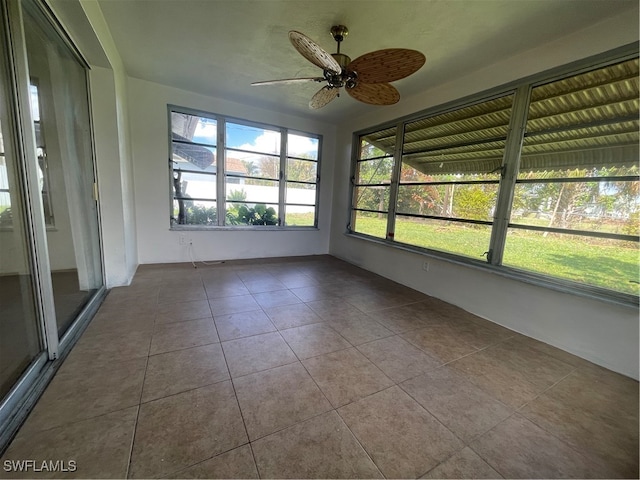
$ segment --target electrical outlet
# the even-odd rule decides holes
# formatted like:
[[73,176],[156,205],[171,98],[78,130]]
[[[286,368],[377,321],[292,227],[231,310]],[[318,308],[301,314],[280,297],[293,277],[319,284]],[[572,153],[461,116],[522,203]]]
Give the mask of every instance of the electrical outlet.
[[184,246],[188,244],[185,234],[180,234],[179,237],[179,245]]
[[422,267],[423,270],[428,272],[430,268],[430,265],[428,261],[424,261]]

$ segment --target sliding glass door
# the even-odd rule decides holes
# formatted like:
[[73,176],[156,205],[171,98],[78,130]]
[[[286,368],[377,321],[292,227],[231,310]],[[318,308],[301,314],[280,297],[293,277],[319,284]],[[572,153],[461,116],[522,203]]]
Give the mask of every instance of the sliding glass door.
[[65,332],[91,297],[102,285],[102,277],[97,209],[94,193],[94,177],[88,99],[85,68],[33,2],[24,1],[23,8],[24,27],[29,77],[30,100],[36,139],[37,164],[44,212],[57,324],[60,336]]
[[59,364],[55,360],[63,356],[97,307],[104,294],[101,248],[92,144],[87,76],[88,67],[54,19],[44,3],[39,0],[5,0],[0,3],[0,436],[0,449],[15,430]]

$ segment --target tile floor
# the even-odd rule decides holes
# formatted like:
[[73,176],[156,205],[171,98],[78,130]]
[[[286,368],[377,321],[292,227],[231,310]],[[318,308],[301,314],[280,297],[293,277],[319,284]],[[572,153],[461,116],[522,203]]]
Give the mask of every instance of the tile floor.
[[[638,478],[638,383],[569,354],[486,321],[453,306],[327,256],[234,262],[195,269],[189,265],[141,266],[130,287],[113,289],[1,460],[22,459],[76,461],[76,472],[25,474],[32,477],[160,478]],[[15,476],[0,469],[0,476]]]

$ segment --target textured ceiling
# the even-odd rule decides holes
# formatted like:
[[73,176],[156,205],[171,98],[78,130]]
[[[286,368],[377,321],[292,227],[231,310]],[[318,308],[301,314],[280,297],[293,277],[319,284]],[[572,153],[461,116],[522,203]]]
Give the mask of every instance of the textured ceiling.
[[425,66],[412,76],[394,83],[404,98],[461,75],[553,40],[625,11],[637,16],[638,0],[603,1],[599,0],[343,0],[338,1],[322,0],[98,0],[126,68],[130,76],[251,105],[314,118],[323,121],[336,121],[352,114],[361,115],[369,109],[385,108],[364,105],[344,94],[321,110],[309,111],[308,102],[320,85],[315,83],[252,87],[250,82],[300,76],[315,76],[322,73],[297,53],[287,38],[287,31],[294,29],[303,32],[331,53],[335,53],[335,44],[328,30],[333,24],[345,24],[349,29],[349,35],[342,44],[341,51],[353,59],[369,51],[395,47],[417,49],[428,57]]

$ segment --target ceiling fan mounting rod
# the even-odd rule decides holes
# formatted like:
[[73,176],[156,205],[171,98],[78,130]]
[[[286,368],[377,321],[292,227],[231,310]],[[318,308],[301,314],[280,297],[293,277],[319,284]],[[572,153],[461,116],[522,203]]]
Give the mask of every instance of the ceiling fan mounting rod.
[[337,53],[340,54],[340,44],[348,34],[348,30],[346,26],[342,25],[335,25],[331,27],[330,32],[334,39],[337,43]]

